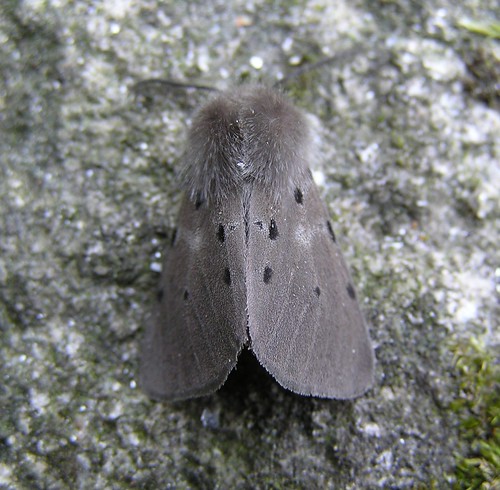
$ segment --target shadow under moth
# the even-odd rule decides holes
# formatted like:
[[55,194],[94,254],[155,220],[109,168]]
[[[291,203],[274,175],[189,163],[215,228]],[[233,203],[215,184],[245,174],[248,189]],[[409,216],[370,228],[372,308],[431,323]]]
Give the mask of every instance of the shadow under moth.
[[264,367],[283,387],[300,394],[328,398],[347,399],[362,395],[372,384],[374,364],[373,350],[348,269],[340,250],[325,206],[322,202],[308,166],[310,137],[305,118],[279,92],[258,86],[238,88],[218,95],[198,112],[190,131],[183,174],[186,194],[181,206],[177,230],[165,253],[160,287],[154,311],[147,326],[142,351],[139,385],[154,399],[179,400],[211,394],[221,387],[236,364],[240,351],[247,346]]

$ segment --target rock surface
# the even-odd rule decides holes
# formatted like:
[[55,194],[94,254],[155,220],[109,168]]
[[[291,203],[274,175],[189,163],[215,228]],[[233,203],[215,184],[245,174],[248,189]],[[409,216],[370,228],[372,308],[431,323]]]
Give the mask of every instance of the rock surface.
[[[498,264],[499,101],[498,92],[498,43],[461,27],[460,21],[493,18],[495,1],[475,1],[391,2],[222,2],[76,1],[8,1],[0,9],[0,160],[0,308],[2,383],[0,394],[0,487],[5,488],[426,488],[447,488],[455,478],[456,457],[469,451],[450,403],[460,395],[460,380],[454,365],[454,346],[468,338],[480,337],[489,349],[497,345],[495,268]],[[180,195],[175,175],[183,153],[186,131],[194,109],[207,98],[206,92],[194,91],[134,97],[129,89],[141,79],[162,78],[216,85],[219,89],[243,82],[272,83],[302,66],[338,54],[337,59],[287,82],[286,89],[312,122],[317,157],[312,164],[363,303],[377,357],[376,384],[367,395],[350,402],[304,398],[285,391],[247,353],[224,387],[211,397],[174,404],[152,403],[137,388],[138,349],[157,281],[162,247],[174,228]]]

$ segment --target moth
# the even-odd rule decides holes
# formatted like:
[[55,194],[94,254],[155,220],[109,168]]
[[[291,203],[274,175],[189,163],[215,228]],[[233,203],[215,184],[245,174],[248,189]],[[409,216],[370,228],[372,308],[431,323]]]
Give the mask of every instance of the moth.
[[260,86],[238,88],[218,95],[199,111],[190,129],[183,173],[185,192],[175,234],[166,250],[157,301],[145,333],[140,370],[140,384],[148,396],[156,399],[179,400],[211,394],[221,387],[236,364],[240,351],[247,346],[270,374],[285,388],[299,394],[326,398],[349,399],[363,394],[372,384],[374,364],[373,350],[348,268],[343,258],[326,208],[321,200],[309,168],[311,139],[305,118],[280,92]]

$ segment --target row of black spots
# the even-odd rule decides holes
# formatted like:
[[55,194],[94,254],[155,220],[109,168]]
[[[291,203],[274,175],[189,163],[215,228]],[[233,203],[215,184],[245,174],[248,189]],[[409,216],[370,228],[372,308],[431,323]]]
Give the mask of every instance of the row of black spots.
[[[224,270],[223,276],[223,280],[224,282],[227,286],[231,286],[232,281],[230,269],[226,267]],[[162,288],[158,290],[157,294],[157,298],[158,302],[162,302],[164,291],[163,293],[163,288]],[[187,301],[189,298],[189,293],[188,289],[184,289],[183,296],[184,301]],[[271,273],[272,275],[272,270]]]
[[[279,237],[278,227],[275,220],[271,219],[269,227],[269,237],[271,240],[275,240]],[[253,223],[257,226],[259,230],[263,230],[264,228],[264,223],[261,221],[256,221]]]
[[301,189],[297,187],[294,192],[294,197],[297,204],[303,205],[303,193]]
[[334,243],[338,243],[336,241],[336,237],[332,227],[330,221],[327,221],[327,225],[328,231],[330,235],[330,236]]
[[356,294],[353,285],[350,283],[349,282],[346,288],[348,294],[351,299],[354,300],[356,299]]

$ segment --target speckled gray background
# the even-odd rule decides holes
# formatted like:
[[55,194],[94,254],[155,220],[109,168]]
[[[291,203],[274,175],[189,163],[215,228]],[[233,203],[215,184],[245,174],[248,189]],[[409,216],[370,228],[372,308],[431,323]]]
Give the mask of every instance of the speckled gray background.
[[[456,415],[447,408],[459,391],[450,343],[476,335],[492,346],[498,341],[495,319],[495,267],[499,266],[498,159],[499,152],[498,73],[488,71],[489,61],[500,58],[498,42],[466,31],[459,24],[463,19],[492,20],[495,0],[435,1],[173,1],[3,1],[0,10],[0,251],[0,308],[2,385],[0,391],[0,488],[403,488],[448,487],[453,480],[455,457],[468,451],[458,436]],[[286,85],[294,101],[306,113],[316,134],[317,161],[311,162],[363,302],[377,356],[376,385],[367,395],[350,403],[304,398],[281,389],[248,354],[220,392],[211,397],[175,404],[151,403],[136,386],[138,348],[158,277],[161,248],[174,227],[180,195],[175,177],[192,111],[207,95],[196,92],[134,98],[129,90],[136,81],[156,77],[212,84],[220,88],[247,81],[273,83],[296,68],[357,46],[357,54],[326,65]]]

